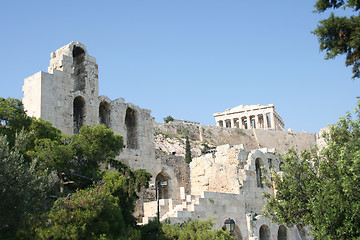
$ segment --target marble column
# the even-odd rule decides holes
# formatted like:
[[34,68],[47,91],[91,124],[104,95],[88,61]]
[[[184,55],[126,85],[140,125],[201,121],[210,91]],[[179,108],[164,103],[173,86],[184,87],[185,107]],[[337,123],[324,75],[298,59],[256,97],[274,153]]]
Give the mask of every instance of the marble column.
[[263,115],[264,129],[268,129],[267,119],[267,115],[265,114],[263,114]]
[[250,129],[252,128],[251,123],[250,116],[247,116],[247,128]]
[[276,130],[275,120],[274,116],[274,112],[271,112],[270,114],[271,128]]

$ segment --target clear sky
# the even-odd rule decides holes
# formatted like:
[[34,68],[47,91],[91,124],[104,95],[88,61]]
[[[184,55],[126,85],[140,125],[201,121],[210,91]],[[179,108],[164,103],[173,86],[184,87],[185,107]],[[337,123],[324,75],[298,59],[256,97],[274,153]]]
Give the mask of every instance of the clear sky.
[[13,1],[2,1],[0,11],[0,82],[0,97],[22,98],[23,79],[39,71],[47,71],[51,52],[75,40],[85,44],[90,55],[95,57],[99,66],[99,80],[100,94],[113,99],[123,97],[127,101],[151,110],[157,122],[170,115],[177,119],[198,121],[205,125],[216,125],[212,114],[239,105],[268,104],[273,103],[285,122],[285,127],[298,131],[317,132],[354,109],[357,101],[356,96],[360,96],[360,80],[352,80],[351,68],[345,68],[343,56],[333,60],[324,61],[324,53],[319,52],[317,38],[311,34],[320,20],[329,16],[330,11],[320,15],[312,12],[315,1],[310,0],[302,1],[279,0],[275,1],[213,0],[177,0],[57,1]]

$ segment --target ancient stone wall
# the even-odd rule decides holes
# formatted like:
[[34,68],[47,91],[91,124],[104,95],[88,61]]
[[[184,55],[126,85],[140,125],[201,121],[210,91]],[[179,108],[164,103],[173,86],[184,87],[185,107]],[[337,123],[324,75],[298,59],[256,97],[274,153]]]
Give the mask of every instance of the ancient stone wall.
[[51,121],[53,125],[61,130],[64,134],[73,134],[78,132],[82,125],[103,124],[114,131],[115,133],[123,136],[125,147],[117,158],[134,169],[144,168],[154,175],[161,171],[160,160],[155,159],[155,151],[153,127],[153,121],[150,110],[143,109],[131,103],[126,103],[124,98],[120,98],[115,100],[111,100],[105,96],[99,96],[98,77],[98,66],[94,57],[88,55],[85,45],[78,42],[72,42],[51,53],[50,65],[48,69],[48,73],[42,72],[37,73],[25,79],[23,88],[24,96],[23,101],[25,109],[29,115]]
[[180,138],[186,136],[187,133],[193,142],[199,141],[200,143],[205,143],[214,146],[218,146],[226,144],[236,145],[243,144],[246,149],[251,150],[267,147],[268,148],[275,148],[280,153],[286,153],[288,149],[293,147],[298,152],[309,149],[316,144],[317,134],[307,133],[302,133],[287,131],[283,131],[259,129],[241,129],[227,128],[215,126],[202,126],[169,122],[170,123],[155,123],[155,134],[161,134],[174,138]]

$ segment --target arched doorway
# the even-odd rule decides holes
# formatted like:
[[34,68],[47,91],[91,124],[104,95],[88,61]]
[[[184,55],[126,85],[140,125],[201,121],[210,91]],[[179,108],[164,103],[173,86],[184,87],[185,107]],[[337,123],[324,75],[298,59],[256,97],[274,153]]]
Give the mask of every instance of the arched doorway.
[[73,51],[73,67],[74,71],[73,75],[74,81],[74,91],[79,91],[77,90],[84,91],[85,87],[85,77],[86,75],[85,70],[85,66],[84,62],[85,58],[85,50],[78,46],[74,46]]
[[271,235],[270,234],[270,230],[268,226],[267,225],[263,225],[260,227],[259,234],[260,240],[270,240]]
[[255,162],[256,179],[257,183],[257,187],[259,187],[263,188],[263,182],[262,184],[263,179],[261,167],[262,165],[262,160],[259,158],[257,158]]
[[127,132],[127,147],[131,149],[136,149],[138,148],[137,129],[137,114],[135,110],[131,108],[127,108],[126,113],[125,120],[125,124]]
[[278,235],[277,239],[280,240],[287,240],[287,229],[284,225],[280,225],[278,231]]
[[79,96],[75,98],[73,104],[73,133],[76,134],[79,132],[81,127],[83,126],[85,117],[85,101],[83,97]]
[[161,171],[156,177],[155,179],[156,185],[157,186],[159,187],[159,199],[167,199],[171,198],[170,193],[170,186],[169,186],[171,183],[169,175],[163,171]]
[[99,106],[99,124],[103,124],[108,128],[110,128],[110,110],[111,108],[109,103],[105,101],[102,101]]

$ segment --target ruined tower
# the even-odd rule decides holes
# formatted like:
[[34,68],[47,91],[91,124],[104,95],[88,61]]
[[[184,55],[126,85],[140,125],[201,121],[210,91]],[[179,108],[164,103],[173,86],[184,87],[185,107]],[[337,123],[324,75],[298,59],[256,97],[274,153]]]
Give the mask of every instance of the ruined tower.
[[160,164],[155,164],[155,147],[153,139],[153,120],[150,110],[143,109],[131,103],[125,103],[125,98],[119,98],[115,100],[111,100],[105,96],[99,96],[98,71],[98,66],[95,58],[89,55],[84,44],[77,42],[72,42],[51,53],[50,65],[47,72],[39,72],[25,79],[23,89],[24,94],[23,103],[28,115],[51,121],[54,126],[60,129],[63,133],[71,135],[77,133],[83,125],[102,124],[124,137],[124,143],[125,147],[118,159],[129,165],[133,169],[143,168],[154,174],[160,171]]

